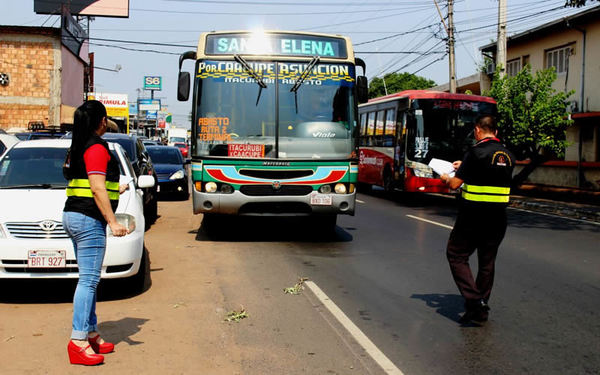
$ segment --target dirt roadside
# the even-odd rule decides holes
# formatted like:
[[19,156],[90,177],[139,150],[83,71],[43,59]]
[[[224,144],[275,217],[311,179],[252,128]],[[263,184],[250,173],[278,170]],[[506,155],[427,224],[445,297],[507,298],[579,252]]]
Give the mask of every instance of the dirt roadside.
[[[196,239],[202,217],[192,215],[189,202],[160,202],[160,219],[146,234],[146,245],[149,252],[152,287],[144,293],[133,296],[119,295],[119,283],[103,284],[97,310],[102,334],[117,345],[115,353],[108,354],[104,365],[92,368],[69,365],[66,351],[72,310],[70,290],[52,290],[55,286],[70,289],[71,283],[47,283],[54,286],[41,290],[26,286],[32,297],[0,298],[0,374],[109,373],[189,374],[350,373],[372,373],[321,316],[314,305],[306,297],[284,295],[281,288],[293,285],[297,273],[276,256],[279,249],[268,249],[265,259],[249,254],[256,247],[281,246],[276,244],[214,242]],[[248,311],[251,317],[238,323],[223,322],[228,310],[239,309],[242,304]],[[2,282],[2,287],[21,288],[21,283]]]

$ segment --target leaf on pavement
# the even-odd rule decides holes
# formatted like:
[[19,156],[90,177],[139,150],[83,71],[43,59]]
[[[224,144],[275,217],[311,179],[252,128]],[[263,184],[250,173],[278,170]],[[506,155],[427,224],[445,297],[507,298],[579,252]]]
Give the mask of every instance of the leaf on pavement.
[[233,321],[238,322],[243,319],[249,317],[249,315],[248,315],[243,307],[242,306],[240,311],[235,311],[235,310],[228,313],[225,318],[224,321],[232,322]]
[[297,295],[301,293],[304,288],[304,282],[308,280],[308,278],[304,277],[300,277],[298,283],[295,284],[295,286],[282,289],[284,290],[284,294],[288,294]]

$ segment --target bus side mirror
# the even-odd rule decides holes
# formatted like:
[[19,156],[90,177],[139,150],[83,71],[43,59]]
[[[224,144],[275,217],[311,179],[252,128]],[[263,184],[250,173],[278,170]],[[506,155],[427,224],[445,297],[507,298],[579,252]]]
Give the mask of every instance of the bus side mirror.
[[187,101],[189,97],[190,85],[190,73],[188,72],[179,72],[178,83],[178,88],[177,97],[178,101]]
[[357,95],[359,104],[360,103],[366,103],[368,100],[368,80],[366,76],[357,76],[356,79]]

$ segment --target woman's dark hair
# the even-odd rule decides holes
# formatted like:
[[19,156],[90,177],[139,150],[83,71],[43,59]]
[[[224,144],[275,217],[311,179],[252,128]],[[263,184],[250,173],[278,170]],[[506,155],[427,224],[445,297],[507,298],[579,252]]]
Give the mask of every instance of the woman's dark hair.
[[88,100],[76,109],[74,116],[74,121],[72,135],[72,139],[71,152],[75,155],[82,153],[85,146],[99,127],[103,118],[107,116],[106,108],[102,103],[96,100]]

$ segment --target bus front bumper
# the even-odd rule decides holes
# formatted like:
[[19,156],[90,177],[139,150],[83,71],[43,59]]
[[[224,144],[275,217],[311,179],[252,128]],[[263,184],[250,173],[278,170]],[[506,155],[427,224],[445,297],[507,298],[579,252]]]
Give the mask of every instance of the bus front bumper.
[[298,216],[343,214],[354,215],[356,193],[348,194],[312,194],[300,196],[249,196],[237,191],[230,194],[197,192],[194,188],[193,195],[193,209],[195,214],[205,213],[251,216]]

